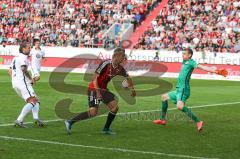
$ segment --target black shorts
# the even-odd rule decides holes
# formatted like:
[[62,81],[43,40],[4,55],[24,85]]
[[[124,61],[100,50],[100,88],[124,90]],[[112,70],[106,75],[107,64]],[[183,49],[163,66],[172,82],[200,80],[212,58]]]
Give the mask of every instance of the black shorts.
[[[93,90],[89,89],[88,92],[88,101],[89,107],[98,107],[99,105],[99,101],[97,99],[96,90]],[[107,104],[115,100],[115,95],[109,91],[107,90],[104,90],[100,91],[100,92],[102,96],[102,102],[105,104]]]

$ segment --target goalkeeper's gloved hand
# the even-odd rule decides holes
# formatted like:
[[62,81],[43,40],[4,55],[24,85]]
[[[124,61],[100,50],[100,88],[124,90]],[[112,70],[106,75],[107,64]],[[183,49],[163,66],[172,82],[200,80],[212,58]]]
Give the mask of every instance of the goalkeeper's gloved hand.
[[228,73],[229,72],[225,69],[217,69],[216,72],[216,74],[221,75],[225,77],[227,77]]

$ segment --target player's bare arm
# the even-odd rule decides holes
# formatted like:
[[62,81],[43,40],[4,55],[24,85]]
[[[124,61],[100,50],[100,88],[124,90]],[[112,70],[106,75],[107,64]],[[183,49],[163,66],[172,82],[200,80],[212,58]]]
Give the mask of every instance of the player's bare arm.
[[211,67],[200,65],[198,65],[198,68],[205,71],[217,74],[221,75],[225,77],[229,74],[228,73],[225,69],[218,69]]
[[11,76],[12,76],[12,68],[10,67],[8,71],[8,75]]
[[31,80],[32,84],[35,84],[37,82],[33,79],[32,79],[31,75],[29,73],[26,66],[24,65],[21,67],[23,72],[26,76],[26,77],[30,79],[28,80]]
[[128,83],[128,87],[131,91],[132,92],[131,95],[133,97],[137,96],[136,95],[136,93],[133,82],[131,78],[132,77],[128,77],[126,78]]
[[215,68],[202,65],[199,64],[198,67],[200,69],[208,72],[215,73],[216,73],[216,70],[218,69]]

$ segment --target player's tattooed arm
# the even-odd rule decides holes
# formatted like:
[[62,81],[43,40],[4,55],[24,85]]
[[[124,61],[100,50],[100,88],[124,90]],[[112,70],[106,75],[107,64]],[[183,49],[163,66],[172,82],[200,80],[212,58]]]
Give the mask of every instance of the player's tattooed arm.
[[32,84],[35,84],[36,83],[34,79],[33,80],[29,73],[27,69],[27,66],[26,65],[22,65],[21,68],[24,75],[31,80]]
[[96,91],[97,99],[99,100],[103,99],[102,98],[98,84],[97,79],[99,75],[100,74],[95,73],[93,79],[94,86]]
[[132,77],[127,76],[129,77],[126,78],[128,83],[128,88],[131,89],[131,93],[132,91],[131,96],[134,97],[136,96],[136,91],[135,91],[133,82],[131,78]]

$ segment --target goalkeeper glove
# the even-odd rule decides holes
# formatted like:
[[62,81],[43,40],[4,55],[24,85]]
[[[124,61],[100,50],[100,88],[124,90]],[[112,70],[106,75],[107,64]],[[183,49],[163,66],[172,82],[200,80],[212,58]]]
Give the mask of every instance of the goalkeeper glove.
[[229,72],[225,69],[217,69],[216,72],[216,74],[221,75],[225,77],[227,77],[228,73]]

